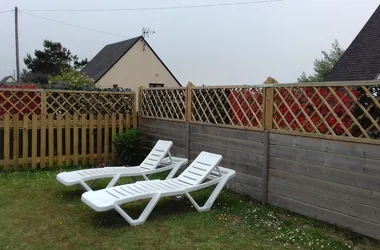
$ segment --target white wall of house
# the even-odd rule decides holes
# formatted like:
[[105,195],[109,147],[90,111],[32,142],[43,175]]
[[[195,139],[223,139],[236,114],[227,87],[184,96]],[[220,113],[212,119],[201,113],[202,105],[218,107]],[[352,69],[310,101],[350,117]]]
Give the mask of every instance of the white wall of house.
[[156,56],[147,44],[144,51],[144,43],[141,39],[95,84],[101,88],[112,88],[115,83],[120,87],[127,88],[137,92],[139,86],[149,87],[149,84],[164,84],[164,87],[180,87],[175,79]]

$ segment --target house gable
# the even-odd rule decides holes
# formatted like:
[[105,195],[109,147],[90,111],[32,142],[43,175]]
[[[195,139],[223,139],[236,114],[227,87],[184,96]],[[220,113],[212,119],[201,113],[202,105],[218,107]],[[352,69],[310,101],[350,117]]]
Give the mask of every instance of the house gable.
[[367,22],[359,33],[334,67],[331,73],[326,77],[326,81],[343,81],[374,80],[380,72],[380,5]]

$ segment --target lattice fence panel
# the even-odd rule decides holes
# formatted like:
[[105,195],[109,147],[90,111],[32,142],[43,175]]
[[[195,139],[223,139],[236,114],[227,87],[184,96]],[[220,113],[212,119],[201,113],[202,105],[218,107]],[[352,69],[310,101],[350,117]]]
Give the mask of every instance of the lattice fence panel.
[[0,92],[0,120],[3,120],[5,114],[9,114],[11,118],[18,114],[20,120],[25,115],[29,115],[30,117],[34,114],[40,115],[42,111],[42,98],[41,91],[35,90],[30,91],[24,90],[12,90],[2,89]]
[[112,115],[113,113],[128,114],[132,114],[135,109],[135,93],[117,92],[106,92],[84,91],[46,91],[46,112],[49,114],[69,114],[74,115],[75,113],[80,114],[101,114],[103,115],[107,114]]
[[143,89],[142,92],[141,108],[140,112],[143,117],[149,117],[170,119],[177,120],[186,120],[186,97],[187,93],[186,88],[177,88],[175,89]]
[[372,139],[380,139],[380,86],[319,86],[315,87],[278,87],[274,88],[274,106],[273,125],[274,129],[295,131],[307,133],[321,134]]
[[226,125],[230,125],[263,129],[263,90],[260,88],[242,88],[194,88],[192,91],[192,121],[215,124]]

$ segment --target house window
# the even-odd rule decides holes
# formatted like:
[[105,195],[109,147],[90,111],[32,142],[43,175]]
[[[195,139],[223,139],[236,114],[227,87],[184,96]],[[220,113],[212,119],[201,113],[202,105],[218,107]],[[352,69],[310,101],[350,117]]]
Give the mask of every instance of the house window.
[[164,84],[160,83],[149,83],[149,88],[155,88],[164,87]]

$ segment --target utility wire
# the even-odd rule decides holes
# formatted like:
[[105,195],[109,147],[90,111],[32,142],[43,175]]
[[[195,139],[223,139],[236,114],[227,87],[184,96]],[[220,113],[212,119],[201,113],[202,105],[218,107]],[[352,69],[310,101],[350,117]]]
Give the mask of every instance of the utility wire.
[[42,16],[37,15],[23,11],[18,11],[22,14],[25,14],[30,16],[54,22],[74,27],[88,30],[100,33],[116,36],[125,38],[127,37],[119,34],[117,34],[108,32],[100,30],[98,30],[82,26],[69,23],[68,23],[61,21],[44,17]]
[[274,2],[280,2],[284,0],[259,0],[257,1],[236,2],[230,3],[209,4],[197,5],[174,6],[164,7],[152,7],[130,8],[126,8],[98,9],[32,9],[26,10],[24,11],[35,12],[98,12],[119,11],[143,11],[162,10],[185,9],[194,8],[198,8],[221,7],[230,6],[243,5],[247,5],[267,3]]
[[7,10],[3,11],[0,11],[0,14],[11,12],[13,12],[13,10]]

